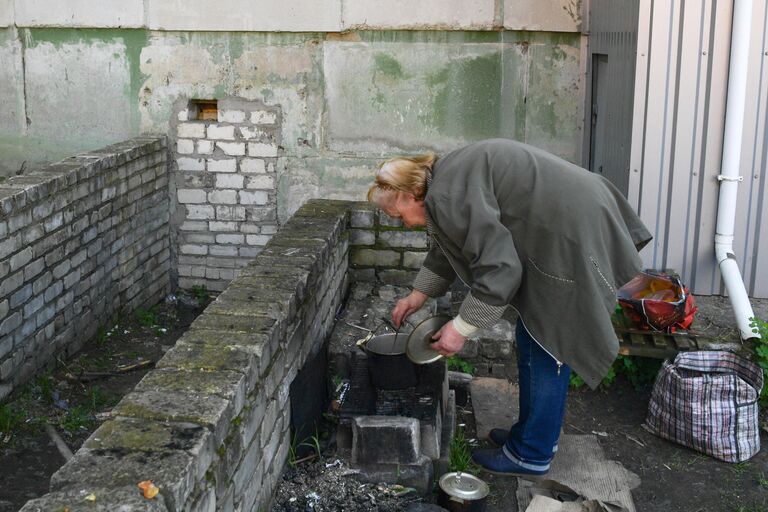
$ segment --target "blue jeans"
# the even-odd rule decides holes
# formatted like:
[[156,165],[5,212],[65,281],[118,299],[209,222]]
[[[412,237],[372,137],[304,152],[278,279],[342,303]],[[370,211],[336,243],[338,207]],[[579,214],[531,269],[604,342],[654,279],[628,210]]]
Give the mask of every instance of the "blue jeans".
[[558,366],[554,358],[538,345],[525,328],[522,321],[518,319],[516,327],[516,344],[519,375],[520,401],[518,421],[512,427],[503,449],[508,458],[523,468],[538,471],[547,471],[556,449],[565,411],[565,405],[569,384],[570,368],[566,365]]

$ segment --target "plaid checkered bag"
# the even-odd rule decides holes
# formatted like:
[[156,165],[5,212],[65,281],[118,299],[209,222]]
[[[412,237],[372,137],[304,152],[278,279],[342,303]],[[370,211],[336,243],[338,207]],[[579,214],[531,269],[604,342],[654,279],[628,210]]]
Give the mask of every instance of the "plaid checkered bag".
[[763,373],[760,367],[750,361],[729,352],[714,351],[680,352],[672,363],[665,362],[656,379],[650,400],[644,428],[659,436],[728,462],[741,462],[750,458],[760,450],[758,414],[758,400],[763,384]]

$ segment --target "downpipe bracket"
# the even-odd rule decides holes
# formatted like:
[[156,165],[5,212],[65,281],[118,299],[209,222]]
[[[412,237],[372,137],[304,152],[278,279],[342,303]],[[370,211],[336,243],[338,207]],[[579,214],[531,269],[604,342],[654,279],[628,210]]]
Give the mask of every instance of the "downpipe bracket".
[[744,179],[743,176],[731,176],[720,174],[718,175],[717,176],[717,180],[723,182],[721,181],[726,181],[743,182]]

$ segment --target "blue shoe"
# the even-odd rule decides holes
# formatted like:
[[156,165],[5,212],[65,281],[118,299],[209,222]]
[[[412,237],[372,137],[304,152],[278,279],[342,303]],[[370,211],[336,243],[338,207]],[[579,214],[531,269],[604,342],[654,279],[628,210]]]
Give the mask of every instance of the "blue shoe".
[[[505,444],[509,434],[509,431],[504,429],[498,428],[493,428],[489,433],[488,438],[490,442],[496,446],[501,447]],[[558,446],[556,443],[552,450],[553,455],[558,451]]]
[[547,474],[549,469],[547,464],[546,469],[538,470],[525,468],[517,464],[508,458],[501,447],[494,449],[480,449],[473,452],[472,456],[472,460],[486,471],[493,474],[505,476],[512,476],[535,481]]

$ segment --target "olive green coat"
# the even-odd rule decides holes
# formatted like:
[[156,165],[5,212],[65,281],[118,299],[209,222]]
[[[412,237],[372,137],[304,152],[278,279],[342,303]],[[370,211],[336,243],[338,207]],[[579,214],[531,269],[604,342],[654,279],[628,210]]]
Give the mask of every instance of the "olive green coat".
[[604,178],[536,148],[510,140],[494,139],[472,144],[436,160],[425,199],[428,232],[433,243],[413,287],[432,296],[444,293],[456,275],[472,288],[458,312],[465,321],[480,327],[487,327],[497,322],[509,305],[515,308],[532,337],[558,361],[569,365],[593,388],[598,385],[618,353],[618,340],[609,318],[616,305],[616,290],[641,270],[641,262],[637,251],[651,239],[651,235],[621,193]]

